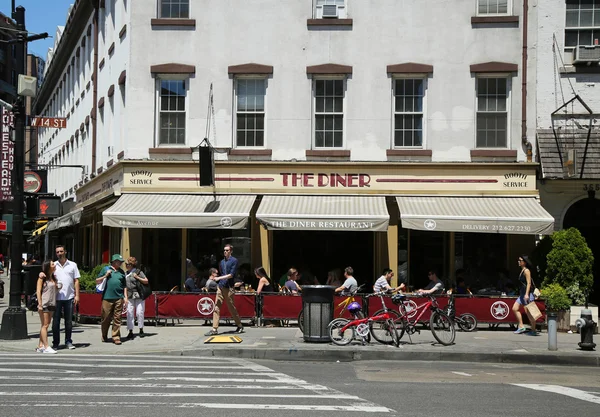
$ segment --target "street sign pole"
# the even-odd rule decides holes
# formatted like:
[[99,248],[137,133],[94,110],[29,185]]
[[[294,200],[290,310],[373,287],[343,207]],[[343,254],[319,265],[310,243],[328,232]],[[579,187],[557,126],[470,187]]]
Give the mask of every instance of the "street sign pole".
[[[22,283],[21,270],[22,265],[21,260],[23,244],[24,166],[25,128],[25,110],[23,98],[17,94],[17,99],[13,107],[15,129],[14,144],[14,159],[12,175],[13,205],[13,217],[11,251],[10,286],[9,306],[5,311],[2,318],[2,325],[0,329],[0,339],[11,340],[24,339],[28,338],[26,311],[21,306]],[[17,35],[16,52],[17,74],[25,74],[26,45],[25,18],[25,8],[18,6],[15,12],[14,17],[18,31]]]

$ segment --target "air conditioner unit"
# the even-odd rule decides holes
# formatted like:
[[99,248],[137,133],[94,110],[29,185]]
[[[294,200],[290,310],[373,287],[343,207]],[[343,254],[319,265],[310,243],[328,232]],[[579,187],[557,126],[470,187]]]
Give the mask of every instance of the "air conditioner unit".
[[573,64],[585,64],[587,65],[600,63],[600,45],[586,46],[579,45],[575,48],[573,52]]
[[322,17],[325,18],[337,18],[338,16],[338,9],[337,5],[323,5],[322,8]]

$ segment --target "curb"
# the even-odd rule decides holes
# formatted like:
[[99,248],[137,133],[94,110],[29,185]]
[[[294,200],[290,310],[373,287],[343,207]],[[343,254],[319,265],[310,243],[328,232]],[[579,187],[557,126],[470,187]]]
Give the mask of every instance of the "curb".
[[388,350],[372,351],[315,349],[292,349],[273,348],[269,349],[251,348],[209,348],[205,349],[195,349],[167,352],[183,356],[209,356],[282,361],[315,361],[338,362],[393,360],[466,362],[503,363],[539,365],[579,366],[586,367],[600,367],[600,357],[592,356],[580,356],[550,353],[520,353],[510,352],[488,353],[454,352],[433,352],[429,351],[417,352],[412,352]]

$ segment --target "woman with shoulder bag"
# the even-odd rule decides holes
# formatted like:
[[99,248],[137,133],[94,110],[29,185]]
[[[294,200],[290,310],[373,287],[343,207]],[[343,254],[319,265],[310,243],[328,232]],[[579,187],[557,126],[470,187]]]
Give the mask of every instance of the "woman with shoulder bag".
[[55,274],[55,265],[53,261],[46,261],[43,265],[37,281],[36,294],[39,301],[38,310],[40,317],[41,326],[38,346],[35,352],[42,353],[57,354],[56,350],[49,346],[48,341],[48,331],[56,306],[56,295],[58,287],[63,285],[57,281]]
[[134,317],[137,316],[139,335],[142,339],[145,336],[143,330],[144,325],[145,301],[141,296],[138,290],[138,282],[145,285],[148,284],[148,280],[144,273],[137,268],[138,263],[136,257],[129,257],[126,262],[126,278],[128,294],[131,294],[129,298],[129,303],[127,306],[127,318],[128,340],[133,340],[135,336],[133,332],[134,324]]
[[520,334],[528,332],[523,323],[522,315],[520,312],[520,307],[523,306],[531,325],[531,330],[526,334],[531,335],[537,335],[535,324],[536,322],[527,308],[524,307],[530,303],[535,302],[534,290],[535,286],[530,272],[531,264],[528,257],[524,255],[518,256],[518,261],[521,271],[518,279],[520,286],[519,296],[515,302],[512,308],[518,322],[518,327],[514,334]]

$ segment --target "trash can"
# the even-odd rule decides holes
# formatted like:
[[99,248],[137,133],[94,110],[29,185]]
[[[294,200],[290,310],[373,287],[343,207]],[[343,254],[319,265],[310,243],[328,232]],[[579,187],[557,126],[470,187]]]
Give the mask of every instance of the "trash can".
[[24,265],[22,268],[23,286],[22,291],[26,296],[30,296],[36,291],[37,287],[37,282],[40,272],[42,272],[42,265]]
[[302,290],[304,334],[304,342],[330,342],[328,327],[333,318],[333,301],[335,288],[331,286],[321,285],[316,285],[312,286],[303,286]]

